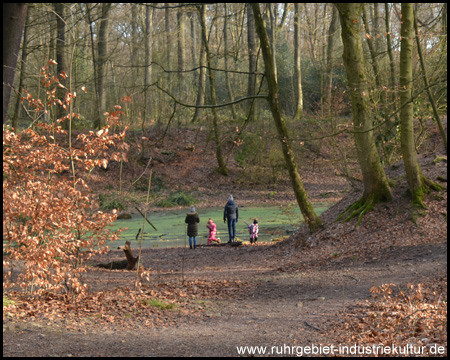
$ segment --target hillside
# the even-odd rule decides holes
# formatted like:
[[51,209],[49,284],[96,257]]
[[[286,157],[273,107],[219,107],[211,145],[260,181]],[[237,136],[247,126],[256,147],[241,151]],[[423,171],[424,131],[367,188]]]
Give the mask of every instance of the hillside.
[[[136,162],[140,154],[137,143],[130,142],[131,148],[128,154],[129,162],[124,163],[122,173],[122,189],[125,194],[121,197],[125,203],[131,199],[131,204],[142,206],[146,199],[149,173],[152,169],[151,194],[151,209],[155,209],[159,200],[169,197],[170,193],[181,192],[195,197],[197,206],[223,206],[231,193],[241,205],[296,202],[295,197],[291,188],[288,174],[284,167],[278,143],[271,141],[265,143],[265,148],[254,147],[244,151],[250,151],[252,158],[239,162],[239,153],[242,149],[230,140],[223,142],[230,176],[223,176],[217,173],[216,168],[215,147],[207,132],[194,129],[172,129],[167,136],[163,144],[159,143],[156,136],[150,139],[150,144],[141,163]],[[330,146],[325,142],[321,145],[299,146],[297,160],[305,186],[312,201],[333,202],[341,198],[349,189],[349,183],[342,175],[339,160],[334,159]],[[112,161],[107,170],[96,169],[88,180],[96,193],[117,196],[120,164]],[[357,167],[354,158],[347,164],[357,176]],[[344,135],[344,142],[351,150],[351,139]],[[129,135],[132,142],[135,135]]]
[[[410,206],[402,163],[388,168],[388,175],[396,183],[393,202],[378,205],[357,227],[355,218],[348,222],[335,221],[338,214],[361,195],[357,189],[349,190],[340,177],[330,177],[332,167],[324,160],[322,166],[303,172],[313,199],[320,199],[330,193],[342,199],[321,216],[325,226],[312,236],[305,226],[285,241],[274,244],[245,245],[240,247],[217,247],[199,248],[193,251],[184,248],[146,249],[142,251],[142,262],[148,273],[138,290],[134,290],[135,273],[91,268],[85,276],[90,292],[74,304],[66,295],[31,298],[23,294],[10,294],[16,304],[4,309],[3,356],[16,356],[23,354],[38,356],[140,356],[144,355],[217,356],[237,354],[239,346],[249,345],[274,346],[286,344],[297,350],[316,344],[334,345],[375,344],[406,346],[412,344],[430,349],[434,345],[444,346],[447,340],[446,315],[447,291],[447,190],[428,194],[425,203],[427,208],[418,212]],[[167,149],[154,149],[154,176],[163,177],[168,184],[161,192],[169,192],[174,187],[193,192],[201,200],[200,204],[222,204],[230,191],[243,203],[293,201],[287,184],[242,186],[238,181],[238,166],[230,166],[231,174],[227,179],[216,175],[207,161],[213,157],[209,151],[182,150],[190,141],[174,141],[170,151],[174,154],[171,159]],[[447,160],[423,156],[420,160],[424,175],[446,186]],[[113,165],[108,171],[100,171],[95,174],[97,185],[117,181]],[[93,263],[122,259],[124,254],[119,250],[113,250],[97,259]],[[142,170],[129,167],[126,176],[132,179]],[[271,190],[277,194],[271,198],[266,195]]]

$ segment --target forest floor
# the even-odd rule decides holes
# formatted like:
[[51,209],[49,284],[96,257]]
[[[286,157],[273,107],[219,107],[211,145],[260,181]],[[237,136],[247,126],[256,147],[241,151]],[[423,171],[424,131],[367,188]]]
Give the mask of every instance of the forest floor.
[[[9,294],[15,304],[3,308],[3,356],[251,356],[246,346],[257,347],[255,356],[338,355],[339,345],[358,346],[369,354],[369,346],[380,344],[395,351],[423,349],[423,355],[447,353],[447,190],[429,193],[425,201],[427,208],[419,213],[412,207],[406,193],[407,187],[401,164],[391,167],[387,175],[396,182],[393,202],[378,205],[373,211],[365,215],[360,226],[356,226],[356,218],[347,222],[336,221],[337,216],[362,194],[357,190],[348,191],[348,187],[341,177],[334,176],[334,170],[323,163],[315,169],[306,169],[303,173],[307,189],[313,201],[337,201],[323,216],[324,228],[311,235],[306,226],[283,242],[268,244],[200,247],[194,250],[179,248],[143,249],[141,259],[150,276],[135,289],[136,272],[90,268],[84,277],[90,289],[85,297],[72,301],[68,295],[45,295],[35,298],[18,293]],[[293,201],[293,196],[283,183],[277,187],[255,186],[243,190],[232,175],[226,180],[201,166],[202,159],[189,159],[189,167],[178,158],[179,165],[168,166],[168,160],[161,160],[168,182],[187,178],[186,189],[197,186],[200,202],[197,206],[223,206],[231,192],[241,205]],[[434,156],[421,158],[422,171],[429,178],[446,186],[447,160],[435,162]],[[92,263],[123,259],[123,251],[112,250]],[[275,192],[276,196],[266,196],[270,192]],[[98,183],[105,183],[99,176]]]

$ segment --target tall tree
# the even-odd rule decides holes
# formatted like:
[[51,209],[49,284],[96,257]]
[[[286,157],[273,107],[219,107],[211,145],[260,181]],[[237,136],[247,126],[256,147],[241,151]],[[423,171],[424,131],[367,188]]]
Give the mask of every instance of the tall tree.
[[26,3],[3,3],[3,123],[5,123],[6,119],[9,102],[11,91],[11,87],[14,81],[16,66],[20,48],[20,44],[28,7]]
[[358,224],[365,213],[371,210],[377,202],[392,200],[392,195],[388,180],[381,163],[374,140],[373,129],[373,121],[369,101],[369,92],[366,73],[361,34],[361,17],[362,5],[358,3],[340,3],[335,5],[339,12],[342,31],[341,35],[344,48],[343,59],[347,75],[349,92],[351,97],[354,128],[354,136],[358,160],[362,172],[364,187],[364,192],[362,198],[347,210],[352,212],[347,219],[359,215]]
[[147,5],[145,11],[145,76],[144,80],[145,82],[144,86],[145,108],[145,114],[143,118],[142,126],[142,130],[144,130],[144,125],[146,120],[152,116],[151,97],[151,87],[150,89],[151,82],[152,70],[151,66],[152,60],[152,40],[153,18],[153,7]]
[[[336,7],[333,7],[332,12],[332,16],[328,32],[327,49],[327,54],[325,74],[325,96],[326,102],[328,109],[328,114],[331,118],[332,108],[332,80],[333,60],[333,56],[336,40],[338,33],[338,13]],[[336,130],[333,121],[332,131],[335,132]]]
[[[396,84],[396,64],[394,58],[394,52],[393,48],[391,31],[390,12],[390,4],[385,2],[385,22],[386,44],[389,66],[389,77],[388,84],[390,92],[389,99],[388,97],[389,103],[386,107],[386,112],[390,113],[394,112],[394,109],[398,108],[398,101],[395,90]],[[386,125],[385,131],[390,138],[395,134],[397,127],[396,125],[399,124],[398,113],[394,117],[394,121],[389,121]],[[385,153],[385,159],[389,161],[390,154],[386,154],[386,147],[383,146]],[[390,153],[394,152],[394,147],[391,147]]]
[[166,53],[167,61],[166,68],[168,71],[167,75],[168,77],[168,85],[167,87],[170,92],[171,90],[171,74],[170,70],[172,69],[171,64],[171,56],[172,38],[170,28],[170,12],[169,3],[165,3],[165,20],[166,42]]
[[97,129],[102,126],[102,118],[107,109],[106,99],[107,92],[105,87],[106,73],[106,66],[108,59],[108,44],[109,40],[110,14],[112,3],[102,3],[101,8],[101,16],[98,37],[98,45],[97,68],[98,66],[97,75],[97,80],[98,84],[97,87],[99,102],[99,113],[94,125]]
[[439,189],[438,185],[434,184],[425,177],[422,172],[419,164],[415,147],[414,128],[414,113],[412,97],[413,73],[412,60],[414,32],[414,16],[412,3],[401,3],[402,20],[401,25],[401,42],[400,65],[400,94],[401,110],[400,114],[401,130],[401,147],[409,189],[414,204],[419,207],[424,208],[423,198],[430,188]]
[[[256,92],[255,88],[256,86],[256,76],[257,58],[256,39],[256,35],[254,19],[253,11],[250,2],[247,5],[247,32],[248,54],[249,70],[247,92],[247,96],[254,96]],[[250,108],[249,119],[251,121],[255,120],[254,119],[255,109],[255,103],[253,100]]]
[[[67,66],[66,51],[66,41],[65,37],[66,33],[66,28],[65,5],[62,3],[53,3],[55,13],[56,17],[57,28],[56,47],[56,51],[57,73],[60,74],[64,71],[68,70]],[[65,92],[67,91],[65,88],[65,81],[61,77],[60,82],[64,87],[57,87],[57,97],[62,101],[64,100]],[[57,113],[56,115],[58,119],[62,118],[65,112],[63,107],[59,106],[57,109]],[[65,129],[68,125],[67,122],[64,122]]]
[[[28,29],[29,17],[29,10],[27,11],[26,19],[23,34],[23,40],[21,61],[20,68],[20,73],[18,89],[19,93],[21,92],[25,85],[25,75],[27,66],[28,56],[28,49],[29,33]],[[18,121],[20,117],[21,111],[21,104],[22,106],[21,96],[17,96],[15,105],[14,114],[11,120],[11,124],[14,129],[17,129]]]
[[296,102],[296,108],[294,116],[294,119],[299,119],[303,111],[303,97],[301,73],[301,59],[300,36],[300,12],[299,10],[300,4],[295,2],[294,7],[294,90]]
[[315,231],[322,226],[322,222],[315,212],[309,200],[301,178],[295,158],[294,152],[291,145],[286,124],[281,114],[281,109],[278,97],[278,83],[273,62],[269,41],[260,10],[259,3],[252,3],[251,5],[253,10],[257,34],[260,40],[265,66],[265,72],[267,80],[269,93],[268,98],[271,110],[277,130],[281,145],[284,158],[290,177],[295,195],[302,214],[311,232]]
[[416,15],[414,12],[414,26],[417,49],[419,56],[421,66],[422,70],[422,76],[426,89],[429,100],[432,107],[435,120],[438,125],[439,130],[443,141],[446,153],[447,153],[447,137],[445,129],[439,115],[436,103],[429,83],[425,61],[423,54],[422,49],[420,42],[420,36],[417,21]]
[[269,42],[271,47],[272,62],[274,66],[273,70],[276,77],[278,76],[276,57],[277,51],[276,46],[277,30],[277,26],[278,12],[277,3],[267,3],[267,7],[268,11],[269,19],[268,23],[270,24],[267,30]]
[[102,112],[106,111],[106,96],[107,94],[105,86],[106,78],[106,66],[108,59],[109,34],[110,28],[110,15],[112,3],[102,3],[101,14],[99,33],[98,38],[98,64],[99,68],[98,72],[99,76],[99,82],[100,104]]
[[[367,9],[364,3],[362,5],[362,19],[363,19],[366,36],[366,39],[368,46],[371,58],[371,63],[373,70],[375,80],[376,84],[376,89],[379,91],[382,85],[382,76],[378,59],[378,54],[375,41],[377,38],[372,36],[372,31],[371,27],[369,23],[369,17],[367,13]],[[381,94],[384,95],[384,91],[382,91]]]
[[[195,111],[191,122],[194,122],[201,116],[202,110],[200,106],[204,105],[205,99],[206,75],[206,55],[205,46],[202,40],[201,44],[199,58],[199,65],[200,69],[199,72],[197,92],[196,105]],[[200,11],[203,17],[203,11],[207,11],[203,9]],[[202,21],[206,22],[206,18]],[[205,15],[206,17],[206,12]]]
[[[206,5],[197,6],[200,14],[200,19],[202,38],[206,55],[210,87],[211,105],[217,105],[217,101],[215,79],[214,73],[212,68],[211,59],[211,54],[209,48],[207,35],[206,22]],[[217,113],[215,107],[211,107],[212,115],[214,139],[216,144],[216,158],[218,162],[218,172],[223,175],[228,176],[229,172],[223,157],[221,134],[220,133],[220,126],[219,128]]]
[[[228,4],[224,3],[224,25],[223,30],[224,52],[224,62],[225,78],[228,95],[231,102],[233,102],[234,98],[230,80],[230,78],[228,70],[228,34],[228,16],[227,5]],[[236,119],[236,113],[234,103],[233,105],[232,103],[231,108],[233,119]]]
[[395,94],[394,90],[395,84],[395,66],[393,53],[392,38],[391,31],[390,16],[390,12],[389,3],[385,3],[385,25],[386,39],[386,43],[389,60],[390,73],[389,84],[392,96],[392,101],[396,100],[395,99]]
[[184,75],[185,65],[185,57],[186,59],[185,51],[186,45],[185,32],[186,28],[185,19],[185,13],[183,8],[179,6],[177,13],[177,23],[178,45],[177,50],[178,58],[177,56],[178,62],[178,97],[185,101],[186,97],[185,74]]

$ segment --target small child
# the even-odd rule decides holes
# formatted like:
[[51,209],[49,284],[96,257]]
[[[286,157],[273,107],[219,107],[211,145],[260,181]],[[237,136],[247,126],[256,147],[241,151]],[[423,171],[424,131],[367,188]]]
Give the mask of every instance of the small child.
[[250,236],[250,243],[256,243],[258,239],[258,231],[259,231],[257,218],[255,218],[252,224],[248,225],[248,228]]
[[218,239],[216,238],[217,230],[216,224],[213,222],[211,218],[209,218],[207,226],[206,226],[209,230],[209,236],[207,241],[208,245],[212,245],[212,241],[219,243],[220,243],[220,239]]

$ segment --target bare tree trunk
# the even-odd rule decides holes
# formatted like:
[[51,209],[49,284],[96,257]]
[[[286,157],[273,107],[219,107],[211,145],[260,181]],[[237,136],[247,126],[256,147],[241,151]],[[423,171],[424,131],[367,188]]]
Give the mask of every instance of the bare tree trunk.
[[[66,32],[65,25],[66,20],[65,18],[64,3],[53,3],[54,9],[56,16],[57,28],[56,47],[56,51],[57,73],[60,74],[64,71],[67,71],[66,51],[66,47],[65,32]],[[68,89],[58,87],[56,96],[63,102],[64,102],[65,93]],[[65,115],[65,111],[63,107],[59,106],[56,113],[57,119],[61,118]],[[60,78],[60,83],[65,87],[65,80]],[[64,121],[63,125],[65,129],[68,129],[67,121]]]
[[28,7],[27,3],[3,3],[3,123],[5,123],[7,119],[7,113],[11,91],[11,87],[14,81],[16,67],[24,25]]
[[[151,66],[152,60],[152,41],[153,19],[153,8],[149,6],[146,6],[145,19],[145,81],[145,89],[144,93],[145,97],[145,113],[143,123],[150,117],[152,113],[151,100],[151,91],[150,87],[151,83],[152,70]],[[142,130],[144,130],[144,125],[142,125]]]
[[348,80],[348,85],[352,103],[355,142],[358,159],[362,172],[364,185],[364,192],[362,198],[353,206],[347,209],[353,211],[347,219],[359,215],[358,224],[362,219],[363,214],[371,210],[375,204],[381,201],[388,201],[392,199],[391,191],[388,180],[381,163],[375,144],[372,127],[372,120],[369,101],[369,95],[363,50],[362,46],[360,21],[362,5],[355,3],[340,3],[335,5],[339,11],[342,30],[342,39],[344,47],[343,58]]
[[[140,73],[138,53],[139,48],[143,45],[139,43],[138,37],[139,35],[138,22],[138,8],[136,3],[132,3],[131,6],[131,45],[130,43],[131,51],[131,62],[132,70],[130,75],[131,79],[131,83],[135,86],[139,84],[142,77]],[[130,104],[131,112],[131,121],[135,121],[132,117],[134,113],[135,104],[134,102]],[[145,44],[146,47],[146,41]]]
[[[367,43],[369,48],[371,59],[371,64],[372,66],[377,89],[380,90],[382,85],[381,74],[379,69],[379,65],[377,56],[378,56],[376,48],[375,40],[371,34],[371,29],[369,25],[367,13],[365,6],[363,2],[362,16],[365,28],[365,31],[368,36],[366,36]],[[382,96],[386,92],[381,91]]]
[[293,118],[299,120],[303,112],[303,93],[302,89],[301,66],[301,60],[300,37],[300,12],[299,10],[300,4],[295,2],[294,7],[294,69],[294,89],[296,105],[296,110]]
[[[230,81],[228,70],[228,26],[227,17],[228,19],[227,5],[228,4],[224,3],[224,25],[223,29],[224,43],[224,59],[225,73],[225,77],[228,95],[230,99],[231,102],[234,101],[233,93]],[[236,113],[234,104],[232,104],[231,107],[232,115],[233,119],[236,119]]]
[[414,130],[414,112],[412,98],[412,88],[413,76],[412,61],[414,28],[414,16],[412,3],[401,3],[401,10],[402,14],[401,33],[400,74],[400,94],[401,110],[400,114],[401,128],[401,146],[406,175],[413,202],[418,207],[424,208],[423,199],[424,195],[432,188],[437,189],[437,186],[426,179],[422,172],[418,161],[415,147]]
[[[200,106],[204,105],[205,96],[206,74],[206,53],[204,49],[204,45],[202,41],[200,42],[199,67],[197,86],[196,106],[193,117],[191,121],[194,123],[202,115],[202,110]],[[194,37],[194,33],[192,33],[192,37]],[[192,13],[192,17],[195,15]]]
[[277,14],[278,16],[277,7],[277,3],[274,4],[270,3],[267,4],[269,12],[270,28],[270,29],[268,33],[271,50],[272,61],[274,66],[274,72],[276,79],[277,77],[277,71],[276,52],[277,54],[276,47],[277,25]]
[[[134,68],[138,66],[138,51],[139,47],[138,40],[138,13],[137,4],[132,2],[131,7],[131,64]],[[135,80],[136,76],[136,72],[134,72],[133,79]]]
[[[211,63],[211,55],[209,49],[206,30],[206,5],[201,5],[203,6],[198,7],[200,14],[200,21],[202,34],[202,38],[205,50],[208,68],[209,78],[210,83],[211,101],[212,106],[217,104],[216,95],[215,78]],[[224,161],[222,148],[220,130],[216,110],[214,107],[211,109],[213,116],[213,127],[214,137],[216,144],[216,158],[218,162],[218,172],[223,175],[228,176],[228,170]]]
[[[325,75],[325,96],[328,108],[328,114],[331,118],[332,114],[332,69],[332,60],[333,52],[336,39],[336,35],[338,34],[338,13],[336,7],[333,6],[332,13],[332,18],[329,29],[328,33],[327,50],[327,55]],[[334,133],[336,130],[334,124],[331,129]]]
[[[249,97],[255,95],[256,91],[256,73],[257,60],[256,47],[256,36],[254,18],[253,11],[249,2],[247,5],[247,32],[248,48],[249,64],[248,87],[247,94]],[[254,122],[255,104],[253,101],[250,110],[249,121]]]
[[185,16],[183,8],[179,8],[177,12],[177,22],[178,44],[178,76],[178,98],[183,101],[186,100],[186,92],[185,75],[183,72],[185,69],[185,50],[186,46],[185,35]]
[[419,56],[421,66],[422,70],[422,75],[423,79],[427,92],[428,97],[433,110],[433,114],[436,122],[438,124],[439,130],[444,144],[446,155],[447,153],[447,137],[446,132],[440,118],[437,108],[436,103],[430,88],[427,74],[426,67],[423,54],[419,38],[419,33],[416,18],[414,14],[414,26],[417,49]]
[[11,124],[14,129],[17,129],[18,121],[20,120],[21,110],[21,97],[20,93],[24,87],[25,74],[27,66],[28,50],[27,51],[28,45],[28,30],[29,12],[27,12],[23,34],[22,56],[21,57],[20,72],[19,83],[18,88],[19,94],[16,99],[15,109],[14,110],[14,114],[11,120]]
[[[190,44],[191,52],[191,66],[194,67],[198,66],[198,60],[197,60],[199,53],[198,54],[196,23],[196,11],[192,11],[187,14],[188,16],[190,27],[190,34],[191,46]],[[196,97],[195,89],[197,89],[198,81],[198,75],[200,71],[200,70],[193,72],[190,76],[189,82],[193,81],[192,82],[192,90],[189,94],[190,98],[190,102],[195,101]]]
[[170,4],[166,3],[165,6],[166,6],[165,13],[165,20],[166,42],[166,52],[167,60],[166,69],[169,71],[167,75],[168,77],[168,85],[167,87],[169,92],[171,92],[171,72],[170,74],[171,66],[171,55],[172,39],[170,29],[170,13],[168,5]]
[[[383,121],[389,125],[389,121],[386,91],[383,88],[382,74],[380,68],[381,68],[379,58],[379,51],[377,47],[379,43],[375,35],[375,31],[379,31],[376,27],[372,29],[369,23],[365,4],[363,4],[362,16],[365,28],[367,45],[368,45],[370,54],[372,67],[376,85],[376,90],[373,94],[377,94],[380,98],[375,98],[376,103],[379,103],[378,110],[384,117]],[[379,144],[383,156],[382,158],[384,163],[390,164],[390,154],[384,145],[384,141],[380,141]],[[375,15],[378,11],[378,6],[374,7]],[[376,24],[376,14],[373,18],[373,23]],[[378,131],[382,131],[379,127]],[[385,134],[380,134],[381,137]]]
[[[199,60],[199,68],[200,66],[198,85],[197,89],[197,93],[196,106],[193,118],[192,117],[192,122],[194,122],[201,116],[202,110],[199,106],[204,105],[205,99],[206,75],[206,54],[205,47],[202,40],[201,44]],[[203,16],[203,8],[200,16]],[[206,22],[206,18],[203,21]],[[207,16],[205,12],[205,17]]]
[[98,116],[96,120],[94,126],[99,129],[103,124],[102,118],[104,113],[106,112],[106,91],[105,87],[106,73],[106,66],[108,58],[109,23],[109,16],[112,3],[103,3],[101,11],[102,15],[100,20],[100,24],[98,38],[98,54],[97,61],[98,69],[97,74],[99,103]]
[[94,76],[95,98],[96,110],[94,117],[94,127],[97,127],[101,120],[100,107],[99,93],[98,84],[99,83],[98,78],[98,65],[95,49],[94,33],[93,26],[93,20],[91,14],[90,4],[86,2],[86,9],[89,26],[90,37],[91,43],[91,47],[93,67]]
[[315,212],[309,200],[301,178],[299,173],[298,168],[288,134],[286,125],[281,115],[281,109],[278,97],[278,85],[269,42],[259,7],[259,3],[251,3],[255,19],[256,31],[260,39],[265,66],[265,71],[268,84],[269,96],[269,101],[274,120],[280,140],[283,153],[297,201],[305,221],[308,225],[311,232],[315,231],[322,226],[322,222]]
[[[151,84],[152,70],[151,66],[152,60],[152,41],[153,19],[153,8],[149,6],[146,6],[145,13],[145,61],[144,94],[145,103],[144,106],[144,115],[142,119],[141,128],[144,137],[145,125],[146,121],[152,117],[152,94],[150,86]],[[140,160],[143,161],[146,153],[145,150],[146,143],[143,138],[141,143],[142,147],[140,155]]]
[[385,2],[385,25],[387,49],[389,59],[390,69],[390,80],[389,84],[390,86],[391,92],[393,95],[393,99],[395,99],[394,93],[395,94],[394,88],[395,86],[395,65],[393,55],[392,47],[391,34],[390,17],[389,4]]

